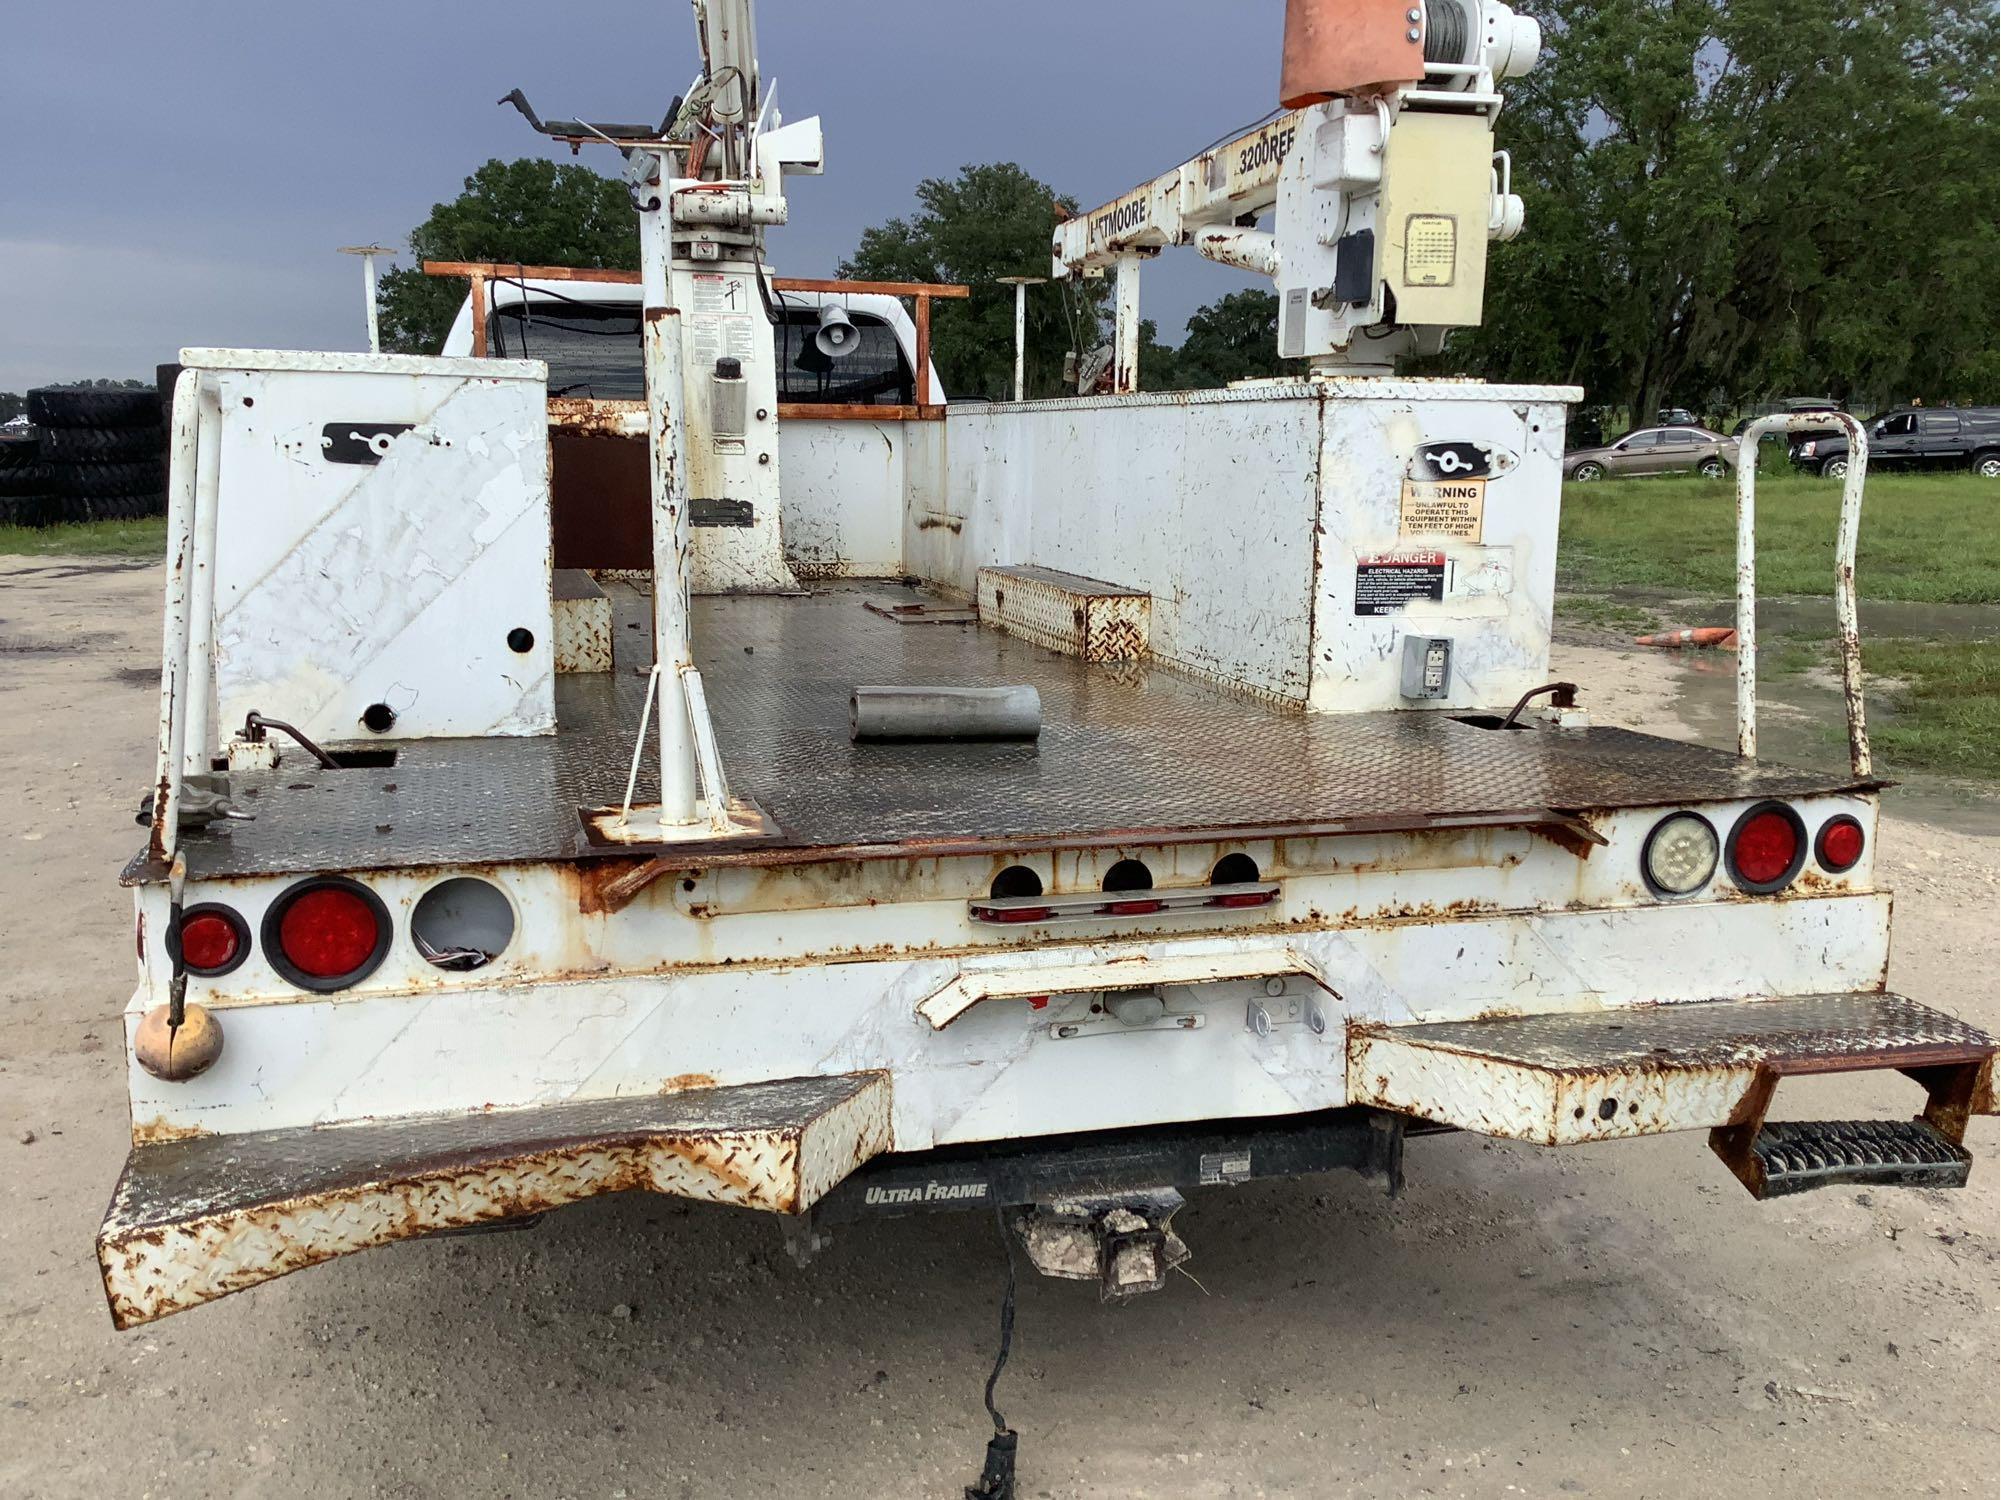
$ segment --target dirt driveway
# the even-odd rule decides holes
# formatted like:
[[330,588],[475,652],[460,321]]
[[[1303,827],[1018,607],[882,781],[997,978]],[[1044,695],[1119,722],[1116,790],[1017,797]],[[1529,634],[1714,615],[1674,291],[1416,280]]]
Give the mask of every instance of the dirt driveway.
[[[958,1496],[987,1436],[978,1396],[991,1353],[1002,1263],[991,1219],[973,1214],[856,1226],[800,1271],[762,1218],[640,1196],[603,1200],[558,1213],[533,1232],[409,1243],[309,1271],[123,1336],[110,1330],[90,1243],[127,1144],[118,1015],[131,982],[131,909],[114,876],[139,839],[132,818],[150,771],[159,588],[155,569],[0,559],[0,1017],[0,1496]],[[1694,1135],[1551,1153],[1455,1135],[1412,1142],[1407,1195],[1391,1203],[1344,1176],[1198,1194],[1176,1222],[1195,1251],[1190,1280],[1124,1308],[1102,1308],[1080,1284],[1023,1281],[1016,1355],[999,1399],[1022,1435],[1022,1494],[1032,1496],[1994,1494],[1997,1450],[1996,1129],[1979,1121],[1973,1187],[1958,1194],[1836,1190],[1760,1207],[1741,1193]],[[1996,1007],[1996,841],[1893,818],[1882,841],[1900,903],[1894,986],[1993,1027]],[[1664,662],[1579,646],[1560,655],[1603,719],[1661,720],[1673,695]],[[1900,1113],[1912,1091],[1895,1078],[1795,1094],[1799,1112]]]

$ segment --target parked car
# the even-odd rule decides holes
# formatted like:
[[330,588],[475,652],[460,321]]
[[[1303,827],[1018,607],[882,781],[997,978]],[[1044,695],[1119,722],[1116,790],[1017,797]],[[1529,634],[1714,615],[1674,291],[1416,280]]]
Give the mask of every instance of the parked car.
[[[1807,415],[1842,411],[1840,404],[1831,397],[1792,397],[1754,404],[1732,429],[1731,437],[1738,440],[1752,421],[1771,415]],[[1798,448],[1805,442],[1839,435],[1842,429],[1831,420],[1827,425],[1802,427],[1764,435],[1764,442],[1784,443],[1789,460],[1798,462]]]
[[[2001,478],[2001,408],[1898,408],[1868,421],[1868,460],[1870,469],[1970,468],[1987,478]],[[1795,466],[1831,478],[1847,474],[1850,441],[1840,432],[1802,441],[1792,451]]]
[[1693,412],[1685,408],[1662,408],[1657,411],[1656,425],[1665,426],[1699,426],[1698,419]]
[[1724,478],[1734,468],[1735,444],[1718,432],[1692,425],[1675,425],[1638,430],[1606,445],[1572,451],[1564,460],[1564,478],[1585,483],[1607,477],[1697,472],[1709,478]]
[[[1740,438],[1752,421],[1770,415],[1789,415],[1839,411],[1842,407],[1832,397],[1781,398],[1751,406],[1731,430],[1732,438]],[[1805,429],[1767,436],[1784,438],[1790,450],[1809,438],[1837,434],[1841,429],[1830,423],[1825,429]]]

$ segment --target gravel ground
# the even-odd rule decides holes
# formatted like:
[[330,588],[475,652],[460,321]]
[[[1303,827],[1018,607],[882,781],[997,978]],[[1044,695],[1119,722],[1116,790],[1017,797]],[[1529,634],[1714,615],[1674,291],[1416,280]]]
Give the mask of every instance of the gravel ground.
[[[124,1336],[110,1329],[90,1243],[127,1143],[117,1016],[130,983],[131,910],[113,877],[139,837],[131,819],[149,773],[159,587],[157,569],[0,559],[0,784],[11,856],[0,863],[0,1152],[9,1209],[0,1222],[0,1496],[955,1496],[974,1476],[987,1431],[980,1402],[1004,1268],[991,1219],[975,1214],[855,1226],[804,1271],[785,1260],[772,1226],[754,1216],[642,1197],[602,1200],[554,1215],[534,1232],[402,1244],[297,1275]],[[1024,1280],[1016,1352],[999,1399],[1022,1437],[1024,1496],[1994,1494],[1997,1456],[1996,1129],[1976,1122],[1974,1184],[1962,1194],[1837,1190],[1761,1207],[1743,1195],[1694,1135],[1551,1153],[1456,1135],[1412,1142],[1407,1194],[1392,1203],[1347,1176],[1198,1193],[1175,1222],[1195,1251],[1191,1279],[1123,1308],[1102,1308],[1081,1284]],[[1996,1008],[1996,845],[1993,837],[1891,818],[1881,839],[1900,902],[1893,985],[1992,1027]],[[1670,664],[1579,645],[1558,653],[1602,717],[1674,730]],[[1900,1079],[1787,1086],[1798,1112],[1901,1113],[1912,1096]]]

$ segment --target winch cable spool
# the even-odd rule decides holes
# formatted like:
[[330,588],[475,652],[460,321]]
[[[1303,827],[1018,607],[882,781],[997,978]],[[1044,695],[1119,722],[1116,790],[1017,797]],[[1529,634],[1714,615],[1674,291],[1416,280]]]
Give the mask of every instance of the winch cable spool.
[[1470,21],[1466,8],[1457,0],[1425,0],[1425,27],[1423,54],[1426,63],[1460,64],[1473,61],[1468,52]]
[[996,1207],[995,1216],[1006,1260],[1007,1278],[1001,1306],[1000,1339],[996,1360],[985,1386],[983,1403],[994,1425],[994,1435],[988,1442],[979,1483],[965,1488],[965,1500],[1014,1500],[1018,1433],[1008,1427],[994,1400],[997,1385],[1010,1356],[1016,1313],[1016,1277],[1011,1236],[1003,1208]]

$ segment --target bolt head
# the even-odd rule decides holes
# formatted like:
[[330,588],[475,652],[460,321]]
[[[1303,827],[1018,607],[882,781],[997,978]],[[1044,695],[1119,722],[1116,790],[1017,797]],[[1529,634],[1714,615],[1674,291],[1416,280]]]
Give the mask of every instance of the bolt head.
[[1421,37],[1420,32],[1415,26],[1407,32],[1407,39],[1414,43],[1420,41]]

